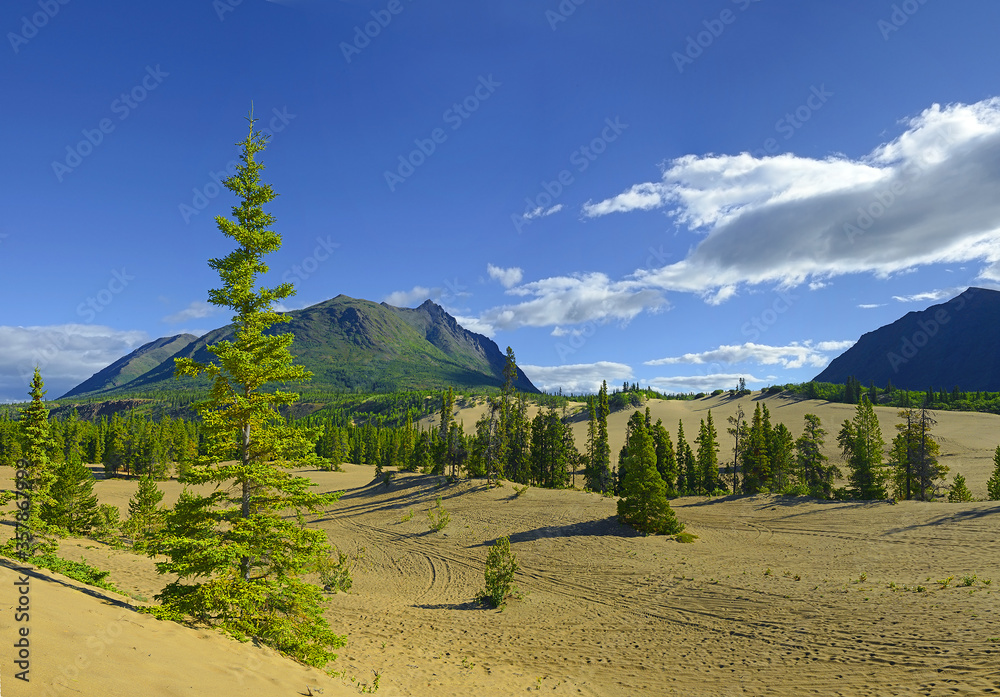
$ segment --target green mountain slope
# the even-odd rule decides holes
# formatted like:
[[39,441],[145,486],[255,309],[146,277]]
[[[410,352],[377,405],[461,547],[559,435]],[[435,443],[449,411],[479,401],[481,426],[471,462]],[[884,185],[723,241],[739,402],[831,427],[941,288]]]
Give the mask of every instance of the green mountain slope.
[[75,397],[94,392],[106,391],[129,383],[161,365],[166,360],[199,338],[189,333],[176,336],[158,339],[142,346],[108,366],[68,392],[62,397]]
[[[505,356],[491,339],[462,328],[453,317],[429,300],[416,309],[400,308],[341,295],[317,305],[287,313],[292,321],[273,327],[274,332],[292,332],[296,336],[291,349],[297,361],[314,373],[314,378],[300,389],[309,392],[353,391],[378,392],[443,388],[450,386],[469,388],[497,387],[501,386]],[[206,385],[190,379],[174,380],[174,357],[191,357],[204,363],[214,358],[205,347],[232,336],[231,325],[215,330],[181,347],[153,368],[125,383],[100,383],[96,375],[70,392],[67,396],[118,396],[127,394],[189,390]],[[539,392],[519,369],[517,387],[522,392]]]

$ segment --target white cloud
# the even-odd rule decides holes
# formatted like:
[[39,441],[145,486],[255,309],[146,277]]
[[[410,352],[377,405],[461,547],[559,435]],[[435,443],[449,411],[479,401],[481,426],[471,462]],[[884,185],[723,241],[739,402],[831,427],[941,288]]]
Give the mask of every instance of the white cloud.
[[965,291],[967,288],[963,287],[961,288],[937,289],[936,290],[903,296],[892,296],[894,300],[905,303],[912,302],[920,302],[935,301],[953,297]]
[[472,332],[484,335],[491,338],[495,335],[495,331],[494,327],[482,321],[479,318],[453,315],[456,321],[460,326]]
[[759,378],[743,373],[714,373],[705,375],[662,377],[657,377],[647,382],[660,392],[668,393],[709,392],[716,389],[735,389],[740,378],[744,378],[747,384],[763,384],[769,380]]
[[435,300],[440,299],[442,292],[441,288],[429,288],[417,285],[408,291],[396,291],[386,296],[383,301],[388,304],[397,307],[409,307],[421,304],[428,299]]
[[148,341],[148,334],[140,331],[121,331],[100,325],[67,324],[62,325],[20,327],[0,326],[0,344],[4,349],[0,354],[0,400],[22,401],[28,398],[28,388],[35,365],[39,367],[48,392],[47,398],[56,398],[89,377]]
[[603,322],[611,320],[628,321],[644,310],[659,310],[667,305],[659,290],[634,288],[628,283],[613,283],[603,273],[590,273],[544,279],[511,288],[506,293],[517,296],[533,296],[521,303],[496,307],[481,313],[479,320],[496,329],[514,329],[526,326],[540,327],[567,324],[578,324],[590,321]]
[[885,302],[880,304],[861,304],[857,305],[858,308],[863,309],[872,309],[885,306]]
[[547,392],[553,392],[562,389],[564,393],[598,393],[603,380],[607,380],[611,386],[633,378],[632,368],[625,364],[605,361],[595,363],[552,366],[521,365],[521,369],[536,387]]
[[218,314],[222,310],[219,307],[204,301],[192,301],[187,308],[176,313],[164,317],[162,321],[171,324],[175,324],[188,321],[194,319],[201,319]]
[[[905,123],[903,134],[860,158],[838,156],[816,159],[787,154],[759,158],[746,153],[735,155],[687,155],[664,164],[660,181],[637,184],[618,196],[584,206],[585,216],[665,208],[676,222],[704,236],[684,260],[656,269],[637,271],[631,280],[635,287],[698,293],[719,303],[739,286],[772,283],[787,287],[853,273],[870,273],[883,277],[934,263],[957,263],[973,260],[1000,265],[1000,167],[1000,97],[972,104],[934,105]],[[1000,276],[1000,270],[985,268],[982,277]]]
[[832,285],[830,283],[818,281],[814,281],[809,283],[809,288],[812,292]]
[[557,204],[546,209],[540,206],[523,214],[522,217],[525,220],[531,220],[551,215],[560,211],[563,209],[563,204]]
[[748,342],[741,345],[722,345],[716,349],[699,353],[688,353],[681,356],[669,357],[648,361],[644,364],[653,366],[683,364],[733,364],[750,362],[765,365],[781,364],[784,369],[797,369],[807,365],[817,367],[825,367],[831,359],[829,352],[842,351],[853,345],[854,341],[826,341],[813,345],[812,340],[801,343],[795,342],[785,346],[772,346]]
[[520,283],[523,277],[523,271],[520,267],[503,268],[488,264],[487,269],[489,277],[500,282],[506,288],[510,288]]

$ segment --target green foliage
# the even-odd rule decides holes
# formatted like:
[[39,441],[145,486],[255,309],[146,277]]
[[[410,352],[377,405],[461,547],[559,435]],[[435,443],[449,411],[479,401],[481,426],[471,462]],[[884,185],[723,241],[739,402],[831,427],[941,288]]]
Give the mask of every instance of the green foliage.
[[315,570],[318,574],[324,590],[334,593],[341,592],[348,592],[353,584],[351,572],[363,557],[364,550],[360,550],[354,555],[339,551],[337,548],[333,548],[332,554],[322,556],[316,561]]
[[513,583],[514,576],[519,567],[516,557],[511,551],[509,537],[501,537],[492,546],[487,556],[485,570],[485,589],[481,590],[477,596],[477,600],[481,602],[487,602],[496,608],[504,607],[507,597],[519,594]]
[[952,485],[948,494],[948,502],[970,502],[974,500],[971,492],[968,488],[964,476],[960,474],[956,474]]
[[675,540],[680,543],[693,543],[699,537],[691,533],[685,532],[681,532],[674,536]]
[[92,534],[94,538],[111,545],[116,548],[121,548],[121,543],[120,539],[122,523],[119,509],[115,506],[111,504],[99,504],[97,512],[97,520]]
[[19,526],[17,536],[22,538],[18,546],[18,556],[23,562],[38,554],[52,554],[55,549],[53,534],[57,532],[58,524],[53,522],[51,512],[53,504],[52,489],[58,483],[50,453],[54,446],[48,423],[48,411],[43,402],[45,391],[39,370],[36,366],[30,388],[31,400],[26,407],[20,409],[19,427],[21,440],[22,465],[27,473],[26,488],[18,490],[18,506],[15,510]]
[[257,276],[269,271],[263,257],[280,249],[281,237],[268,228],[275,219],[261,208],[277,195],[259,179],[263,167],[254,156],[265,148],[266,138],[255,130],[251,113],[249,134],[242,144],[241,164],[224,185],[243,199],[240,206],[232,208],[237,223],[217,216],[218,229],[239,244],[227,257],[208,261],[222,279],[222,288],[209,290],[209,302],[233,310],[233,337],[207,347],[219,362],[206,364],[189,359],[176,359],[176,375],[192,377],[204,376],[212,380],[208,398],[195,406],[203,423],[204,451],[185,479],[194,484],[216,484],[214,492],[199,496],[186,489],[166,517],[155,547],[169,559],[156,565],[159,572],[177,575],[157,597],[168,610],[209,623],[240,639],[255,638],[307,664],[321,667],[335,657],[331,650],[344,645],[344,638],[333,633],[322,615],[322,590],[299,577],[313,570],[315,560],[330,550],[323,531],[305,527],[304,512],[317,512],[339,499],[338,493],[316,494],[311,481],[286,472],[315,454],[315,430],[289,427],[279,410],[296,402],[298,395],[272,386],[303,382],[311,375],[294,361],[289,349],[294,335],[267,332],[274,325],[289,321],[272,307],[295,292],[288,282],[270,288],[257,286]]
[[858,499],[886,499],[885,478],[882,470],[884,449],[885,445],[873,406],[866,396],[862,396],[856,408],[854,421],[845,420],[838,436],[838,441],[850,471],[848,479],[852,496]]
[[122,526],[122,533],[131,540],[132,548],[138,551],[156,553],[158,546],[157,540],[163,527],[164,511],[159,505],[164,495],[151,477],[143,477],[139,482],[138,489],[129,502],[129,517]]
[[51,488],[51,503],[43,508],[43,518],[50,524],[75,535],[88,535],[98,523],[98,500],[93,490],[95,480],[93,475],[87,467],[78,461],[67,461],[58,466],[55,479]]
[[121,592],[114,584],[106,580],[110,572],[101,570],[88,564],[84,561],[78,562],[64,559],[51,552],[31,559],[32,563],[41,568],[45,568],[86,584],[115,592]]
[[995,452],[993,461],[994,463],[994,468],[990,478],[988,479],[987,484],[988,499],[995,501],[1000,500],[1000,446],[998,446]]
[[442,497],[438,496],[436,500],[436,506],[428,510],[427,514],[430,522],[430,529],[436,533],[442,530],[450,523],[450,515],[442,506]]
[[625,469],[622,496],[617,505],[619,521],[640,531],[648,533],[674,535],[683,531],[684,525],[678,521],[667,500],[665,484],[656,469],[656,458],[653,440],[645,426],[644,419],[637,410],[631,420],[626,446]]

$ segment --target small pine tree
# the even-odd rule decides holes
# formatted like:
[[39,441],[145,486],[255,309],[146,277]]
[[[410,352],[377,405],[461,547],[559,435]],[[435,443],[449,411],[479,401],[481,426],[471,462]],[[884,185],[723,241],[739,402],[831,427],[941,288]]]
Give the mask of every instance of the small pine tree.
[[47,522],[72,534],[81,535],[90,534],[99,521],[97,496],[93,492],[95,478],[88,468],[77,460],[71,460],[61,464],[56,472],[56,477],[51,489],[51,503],[45,506],[42,513],[43,517]]
[[494,608],[502,608],[507,598],[519,594],[513,583],[513,578],[519,567],[516,557],[511,551],[509,537],[502,537],[497,540],[491,548],[487,556],[486,565],[484,574],[486,587],[476,597],[481,602],[489,602]]
[[122,531],[125,536],[130,538],[134,549],[141,552],[150,551],[155,551],[155,539],[162,527],[163,512],[159,505],[163,498],[164,494],[158,487],[151,476],[145,476],[140,479],[136,494],[129,500],[129,517],[122,526]]
[[988,499],[995,501],[1000,500],[1000,446],[998,446],[994,455],[994,469],[990,478],[987,482]]
[[953,484],[949,492],[948,497],[948,502],[970,502],[974,500],[971,492],[968,488],[964,476],[956,473]]

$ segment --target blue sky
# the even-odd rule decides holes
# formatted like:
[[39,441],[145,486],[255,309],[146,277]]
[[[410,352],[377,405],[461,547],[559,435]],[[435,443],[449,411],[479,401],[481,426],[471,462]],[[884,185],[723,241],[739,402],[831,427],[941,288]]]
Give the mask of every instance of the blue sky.
[[180,0],[167,4],[66,0],[7,0],[0,10],[0,125],[6,137],[0,180],[5,212],[0,228],[0,400],[23,399],[37,363],[54,397],[148,340],[187,331],[200,333],[226,323],[229,317],[206,304],[208,290],[219,282],[205,262],[232,249],[213,223],[236,199],[216,183],[236,157],[250,104],[273,136],[261,159],[279,198],[270,206],[285,246],[270,258],[270,280],[290,279],[298,289],[288,308],[307,306],[340,294],[412,307],[431,297],[471,328],[514,348],[519,363],[540,388],[588,391],[601,382],[637,381],[671,392],[733,387],[742,375],[750,387],[810,379],[862,334],[976,285],[994,287],[1000,279],[1000,80],[998,76],[1000,5],[990,1],[721,0],[688,2],[570,0],[446,3],[429,0]]

